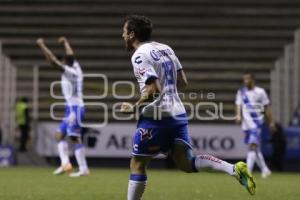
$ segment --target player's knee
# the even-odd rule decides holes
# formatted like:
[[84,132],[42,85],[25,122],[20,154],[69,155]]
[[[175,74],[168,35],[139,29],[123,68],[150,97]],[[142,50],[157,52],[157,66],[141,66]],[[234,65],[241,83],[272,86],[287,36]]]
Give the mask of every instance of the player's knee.
[[74,136],[70,136],[70,139],[72,143],[76,144],[80,144],[81,142],[81,141],[80,137]]
[[142,162],[140,161],[136,161],[132,160],[130,164],[130,168],[133,173],[145,173],[146,169],[146,165]]
[[130,166],[131,170],[135,172],[144,172],[146,168],[146,167],[143,163],[139,162],[132,162]]
[[253,143],[249,145],[249,150],[256,150],[257,149],[257,145]]
[[58,132],[57,131],[54,135],[55,140],[59,142],[60,141],[64,139],[64,135],[62,133]]

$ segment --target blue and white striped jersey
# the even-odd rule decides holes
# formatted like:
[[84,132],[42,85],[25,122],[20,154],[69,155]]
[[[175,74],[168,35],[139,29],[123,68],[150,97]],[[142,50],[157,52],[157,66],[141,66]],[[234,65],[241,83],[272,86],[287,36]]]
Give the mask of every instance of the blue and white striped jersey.
[[242,110],[242,129],[245,130],[249,130],[257,128],[264,122],[264,116],[263,112],[265,106],[270,104],[270,101],[267,95],[267,94],[263,88],[255,86],[254,88],[250,90],[245,87],[242,88],[238,90],[235,103],[240,106],[241,106]]
[[173,116],[174,117],[186,113],[185,109],[178,94],[176,85],[177,81],[177,71],[183,68],[173,50],[167,45],[156,42],[149,42],[143,44],[136,50],[131,59],[134,71],[135,76],[138,82],[141,94],[145,87],[145,86],[150,79],[154,77],[158,79],[160,83],[162,91],[160,95],[152,102],[143,108],[142,113],[144,117],[154,117],[156,113],[160,116],[165,117]]

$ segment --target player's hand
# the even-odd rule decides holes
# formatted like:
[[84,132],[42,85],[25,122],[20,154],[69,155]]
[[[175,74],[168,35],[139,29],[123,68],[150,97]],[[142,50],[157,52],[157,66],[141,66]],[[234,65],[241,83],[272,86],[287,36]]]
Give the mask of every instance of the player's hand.
[[240,116],[236,116],[235,122],[238,124],[242,123],[241,122],[241,117]]
[[134,107],[131,103],[125,102],[123,102],[121,106],[121,110],[119,110],[123,113],[133,113],[134,111]]
[[62,36],[63,37],[59,37],[58,40],[59,43],[65,43],[67,41],[66,37]]
[[43,38],[38,38],[36,41],[37,45],[41,46],[42,45],[45,43]]

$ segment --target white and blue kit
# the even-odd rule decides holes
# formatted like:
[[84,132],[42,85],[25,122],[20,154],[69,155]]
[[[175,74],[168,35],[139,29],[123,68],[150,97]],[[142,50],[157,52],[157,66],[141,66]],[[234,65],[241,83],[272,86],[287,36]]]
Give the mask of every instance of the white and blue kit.
[[158,79],[162,90],[159,96],[154,99],[153,101],[142,108],[138,122],[136,132],[133,139],[133,155],[146,156],[153,156],[162,153],[168,152],[172,147],[176,140],[180,140],[190,146],[190,140],[187,126],[188,122],[185,108],[179,97],[176,86],[177,78],[177,71],[183,69],[173,50],[167,45],[155,42],[149,42],[143,44],[136,50],[131,59],[135,76],[138,82],[141,94],[150,80]]
[[265,106],[269,105],[270,101],[264,89],[256,86],[252,89],[248,89],[247,87],[244,87],[238,90],[236,97],[236,102],[235,100],[236,105],[241,106],[242,112],[242,129],[245,134],[245,142],[246,144],[250,144],[254,143],[255,144],[260,145],[261,141],[261,129],[264,122],[264,113],[263,113]]
[[[173,50],[169,46],[155,42],[143,43],[136,51],[131,58],[134,69],[134,73],[140,86],[140,91],[142,95],[146,85],[152,81],[157,79],[160,83],[161,89],[160,95],[154,99],[151,103],[147,104],[142,108],[138,122],[137,129],[133,138],[133,147],[132,154],[135,156],[154,156],[160,153],[169,153],[177,143],[174,143],[178,141],[184,144],[189,148],[182,151],[189,151],[186,159],[191,163],[192,167],[191,172],[197,172],[203,168],[211,168],[219,171],[223,171],[231,175],[235,174],[233,165],[209,155],[203,155],[193,156],[190,150],[192,149],[188,132],[188,118],[184,106],[179,97],[177,89],[177,72],[183,69]],[[147,176],[144,172],[143,174],[131,174],[128,186],[128,200],[134,200],[141,199],[145,189],[147,180]]]
[[81,124],[83,121],[85,115],[85,111],[84,106],[82,95],[83,85],[83,74],[79,63],[75,60],[72,66],[64,65],[64,71],[61,76],[61,87],[64,98],[66,102],[65,105],[65,116],[62,122],[60,123],[58,131],[64,135],[71,136],[80,136],[82,131],[81,130]]

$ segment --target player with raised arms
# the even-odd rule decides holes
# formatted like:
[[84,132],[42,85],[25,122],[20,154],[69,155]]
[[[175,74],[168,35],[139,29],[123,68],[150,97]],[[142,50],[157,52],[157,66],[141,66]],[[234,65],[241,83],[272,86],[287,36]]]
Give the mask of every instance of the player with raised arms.
[[140,200],[146,187],[147,175],[147,167],[152,158],[160,153],[169,153],[180,170],[190,173],[200,171],[205,168],[209,168],[218,171],[224,172],[236,178],[248,191],[252,196],[255,192],[255,184],[252,175],[248,171],[247,166],[244,162],[239,162],[234,165],[209,155],[193,155],[192,149],[188,133],[188,123],[186,111],[179,97],[177,89],[182,89],[187,86],[187,78],[175,53],[169,46],[158,42],[151,41],[152,25],[151,20],[143,16],[131,15],[125,18],[123,26],[123,32],[122,36],[128,51],[134,51],[131,59],[135,76],[139,85],[141,96],[139,100],[133,104],[124,102],[121,107],[121,112],[126,113],[132,113],[139,110],[140,114],[135,135],[133,139],[132,159],[130,164],[131,174],[129,179],[127,200]]
[[42,38],[37,39],[37,44],[41,49],[47,60],[50,64],[57,67],[61,72],[61,87],[64,98],[66,102],[65,105],[65,117],[60,124],[58,129],[55,134],[55,137],[58,142],[57,148],[58,148],[59,157],[61,162],[61,166],[56,169],[53,173],[55,175],[63,174],[63,173],[72,171],[72,166],[70,162],[68,148],[69,150],[68,144],[66,140],[68,136],[74,145],[75,157],[79,167],[79,171],[74,173],[70,173],[70,177],[76,177],[85,176],[89,175],[89,171],[86,160],[85,153],[85,148],[81,140],[81,132],[82,134],[81,124],[84,118],[85,114],[84,104],[82,95],[83,83],[83,74],[80,66],[77,60],[75,59],[74,52],[70,45],[68,41],[65,37],[59,37],[58,42],[63,44],[65,49],[65,53],[63,61],[58,60],[57,58],[49,49]]

